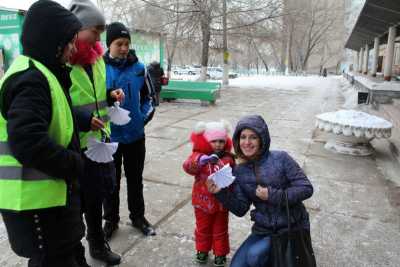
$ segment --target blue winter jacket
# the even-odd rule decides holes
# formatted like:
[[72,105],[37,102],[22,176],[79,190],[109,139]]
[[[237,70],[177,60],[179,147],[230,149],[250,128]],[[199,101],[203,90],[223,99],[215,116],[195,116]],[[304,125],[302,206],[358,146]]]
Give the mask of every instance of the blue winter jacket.
[[109,51],[103,56],[106,64],[106,72],[107,90],[111,90],[120,88],[124,91],[125,99],[121,106],[121,107],[130,111],[131,120],[128,124],[121,126],[115,125],[111,123],[111,137],[112,141],[127,144],[138,140],[144,137],[144,126],[154,113],[154,109],[151,96],[151,90],[145,81],[145,76],[146,74],[144,65],[139,61],[135,54],[134,50],[131,50],[126,60],[122,60],[110,58]]
[[[301,168],[285,151],[269,151],[270,139],[267,125],[262,117],[255,115],[245,117],[238,122],[233,138],[236,150],[239,143],[240,132],[244,129],[251,129],[259,135],[262,141],[262,155],[256,160],[237,165],[234,170],[234,175],[236,179],[233,186],[233,191],[222,189],[216,196],[224,206],[237,216],[244,216],[253,204],[255,208],[250,212],[251,218],[254,223],[252,230],[254,233],[267,234],[287,228],[288,222],[285,206],[285,198],[284,191],[287,190],[291,216],[290,220],[292,227],[296,226],[309,229],[309,216],[302,201],[312,196],[313,192],[313,187]],[[269,197],[267,201],[262,200],[255,195],[257,184],[268,188],[269,192]],[[259,175],[259,181],[256,181],[256,170]]]

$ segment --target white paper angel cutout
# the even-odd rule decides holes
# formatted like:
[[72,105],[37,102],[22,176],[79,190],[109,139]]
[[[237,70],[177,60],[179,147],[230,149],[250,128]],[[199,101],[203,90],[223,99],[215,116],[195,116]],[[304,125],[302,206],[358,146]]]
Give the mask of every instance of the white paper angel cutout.
[[235,179],[235,178],[232,174],[232,169],[229,164],[226,164],[225,166],[209,176],[208,179],[209,179],[213,180],[216,185],[220,188],[224,188],[227,187],[232,184]]
[[114,106],[108,108],[108,114],[112,123],[116,125],[124,125],[128,123],[131,119],[129,115],[130,113],[129,111],[120,107],[120,102],[116,101],[114,104]]
[[88,142],[87,150],[85,151],[85,155],[90,159],[96,162],[101,163],[107,163],[113,161],[113,155],[116,151],[118,147],[118,143],[114,142],[109,143],[98,141],[98,140],[94,138],[90,138],[89,137]]

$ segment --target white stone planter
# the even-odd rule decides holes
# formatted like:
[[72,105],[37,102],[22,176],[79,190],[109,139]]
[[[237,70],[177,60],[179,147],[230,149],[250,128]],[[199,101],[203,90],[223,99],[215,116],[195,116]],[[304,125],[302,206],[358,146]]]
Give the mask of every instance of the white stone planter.
[[326,143],[325,148],[332,151],[345,154],[364,156],[370,155],[373,153],[373,149],[369,142],[374,138],[390,138],[393,124],[381,118],[363,112],[352,110],[339,110],[339,111],[320,114],[316,116],[316,127],[323,131],[333,133],[334,138],[331,139]]

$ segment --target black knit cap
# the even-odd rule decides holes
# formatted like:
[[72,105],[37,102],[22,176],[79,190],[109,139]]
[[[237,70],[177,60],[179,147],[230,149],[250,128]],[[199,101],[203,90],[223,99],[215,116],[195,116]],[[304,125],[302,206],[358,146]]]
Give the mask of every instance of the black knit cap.
[[23,49],[23,54],[32,57],[48,67],[52,68],[60,64],[59,59],[65,46],[71,41],[81,28],[81,24],[77,17],[59,4],[55,2],[47,0],[41,0],[34,3],[29,9],[26,15],[22,31],[21,41]]
[[130,40],[131,40],[130,33],[126,26],[123,24],[119,22],[115,22],[113,23],[112,23],[107,26],[106,39],[106,44],[108,48],[110,47],[111,43],[115,40],[119,38],[126,38]]

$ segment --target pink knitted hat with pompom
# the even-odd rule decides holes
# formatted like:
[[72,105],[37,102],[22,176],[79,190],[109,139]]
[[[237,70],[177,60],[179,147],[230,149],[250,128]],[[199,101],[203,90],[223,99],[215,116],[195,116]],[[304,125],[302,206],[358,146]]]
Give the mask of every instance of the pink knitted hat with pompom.
[[203,135],[205,139],[209,142],[211,142],[217,140],[226,140],[228,136],[229,123],[228,125],[228,123],[224,121],[219,121],[221,122],[206,122],[208,123],[201,122],[196,125],[196,130],[195,132],[199,133],[203,132]]

